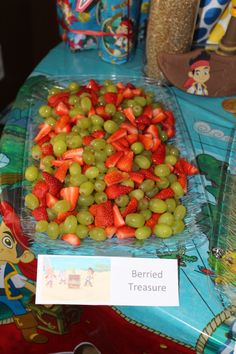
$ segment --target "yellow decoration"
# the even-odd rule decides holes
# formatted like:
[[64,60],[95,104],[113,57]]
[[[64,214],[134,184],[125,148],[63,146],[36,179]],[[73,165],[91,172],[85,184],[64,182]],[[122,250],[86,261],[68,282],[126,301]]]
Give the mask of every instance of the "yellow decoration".
[[81,12],[83,13],[79,13],[78,18],[79,21],[83,23],[85,23],[89,21],[90,19],[90,13],[88,12]]
[[226,8],[222,15],[221,16],[217,24],[212,29],[207,41],[207,44],[219,44],[225,33],[229,23],[231,16],[232,3],[230,3]]

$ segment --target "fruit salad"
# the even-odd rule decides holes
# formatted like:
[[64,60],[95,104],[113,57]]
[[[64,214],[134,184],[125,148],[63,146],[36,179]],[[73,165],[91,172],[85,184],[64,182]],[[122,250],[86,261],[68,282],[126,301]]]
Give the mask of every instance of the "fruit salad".
[[84,84],[72,81],[64,88],[54,87],[49,91],[47,99],[38,111],[41,121],[37,129],[31,151],[31,160],[25,171],[25,177],[30,187],[25,197],[25,205],[35,220],[35,230],[39,233],[46,233],[51,240],[60,239],[74,246],[79,246],[84,238],[88,238],[98,241],[102,241],[112,238],[146,240],[153,238],[166,239],[183,232],[185,228],[185,217],[188,212],[181,198],[188,193],[188,177],[198,173],[198,168],[181,156],[181,150],[172,142],[175,135],[175,118],[173,112],[160,103],[153,93],[131,83],[115,82],[108,80],[101,82],[89,80]]

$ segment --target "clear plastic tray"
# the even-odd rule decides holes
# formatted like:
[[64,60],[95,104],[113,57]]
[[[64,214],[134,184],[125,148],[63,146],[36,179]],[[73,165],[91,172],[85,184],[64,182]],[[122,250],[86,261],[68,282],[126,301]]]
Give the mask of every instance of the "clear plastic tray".
[[[55,240],[51,240],[47,235],[35,233],[34,228],[35,222],[26,209],[22,199],[22,215],[24,215],[26,229],[33,241],[33,247],[36,254],[40,253],[93,255],[122,256],[152,257],[162,252],[171,251],[181,248],[192,249],[208,240],[201,227],[201,221],[206,215],[201,212],[201,205],[207,205],[207,199],[201,174],[197,174],[188,178],[188,194],[182,198],[182,202],[187,208],[187,215],[185,218],[186,227],[184,232],[176,235],[164,240],[156,237],[151,237],[144,241],[133,240],[133,239],[122,241],[116,238],[109,239],[102,242],[96,242],[88,238],[82,241],[80,247],[75,247],[71,246],[59,239]],[[170,142],[174,143],[181,151],[181,156],[196,165],[195,155],[191,140],[184,121],[173,92],[167,87],[162,85],[155,80],[144,78],[115,76],[81,77],[49,77],[43,82],[32,87],[29,99],[30,101],[30,107],[28,113],[28,121],[27,134],[25,142],[24,170],[31,162],[31,158],[29,154],[33,143],[33,139],[36,135],[37,127],[41,120],[38,114],[38,108],[46,102],[48,92],[53,86],[64,87],[71,81],[76,81],[81,84],[87,84],[90,79],[102,82],[107,79],[117,82],[131,82],[136,86],[143,87],[146,91],[150,91],[154,93],[158,101],[162,102],[165,108],[173,111],[176,121],[176,135]],[[27,193],[27,187],[24,187],[24,193]],[[209,217],[211,218],[210,210],[208,210]]]

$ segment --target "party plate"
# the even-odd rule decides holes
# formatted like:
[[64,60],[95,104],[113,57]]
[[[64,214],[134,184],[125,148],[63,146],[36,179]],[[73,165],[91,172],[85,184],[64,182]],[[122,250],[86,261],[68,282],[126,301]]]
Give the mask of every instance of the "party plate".
[[[185,205],[187,209],[187,214],[184,220],[186,226],[184,232],[175,235],[169,238],[162,239],[154,236],[142,241],[135,239],[131,239],[121,240],[116,237],[100,242],[95,241],[90,238],[83,239],[79,247],[72,246],[59,239],[53,240],[49,238],[46,234],[35,232],[35,221],[26,207],[23,198],[21,208],[25,222],[24,223],[28,233],[32,240],[32,246],[36,254],[43,254],[47,253],[58,254],[66,254],[122,256],[153,257],[165,251],[171,252],[180,248],[191,249],[205,242],[206,236],[201,228],[202,220],[207,217],[211,218],[210,212],[207,207],[207,199],[202,178],[200,174],[196,174],[188,177],[188,193],[181,199],[181,203]],[[33,163],[30,152],[33,145],[33,141],[38,131],[38,126],[42,121],[38,113],[39,107],[45,104],[50,90],[55,87],[62,88],[67,87],[70,82],[77,82],[81,85],[87,85],[88,81],[93,79],[100,83],[109,80],[113,82],[131,83],[137,87],[142,87],[147,92],[151,92],[155,97],[156,101],[160,102],[166,110],[170,110],[174,113],[176,134],[167,144],[173,144],[180,150],[181,156],[196,166],[195,155],[189,134],[172,90],[167,87],[154,80],[145,78],[114,76],[80,77],[52,77],[44,77],[44,81],[39,84],[32,85],[29,100],[29,107],[27,115],[27,131],[25,141],[23,170]],[[30,191],[30,186],[24,183],[23,191],[24,195]]]

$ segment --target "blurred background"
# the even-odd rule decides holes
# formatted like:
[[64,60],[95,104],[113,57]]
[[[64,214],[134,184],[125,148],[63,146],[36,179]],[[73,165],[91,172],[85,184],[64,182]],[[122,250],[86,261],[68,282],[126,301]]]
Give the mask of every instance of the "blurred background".
[[0,112],[4,110],[14,99],[21,85],[33,69],[48,52],[52,48],[60,41],[56,17],[56,0],[42,0],[38,1],[34,0],[17,0],[5,1],[1,0],[0,3]]

